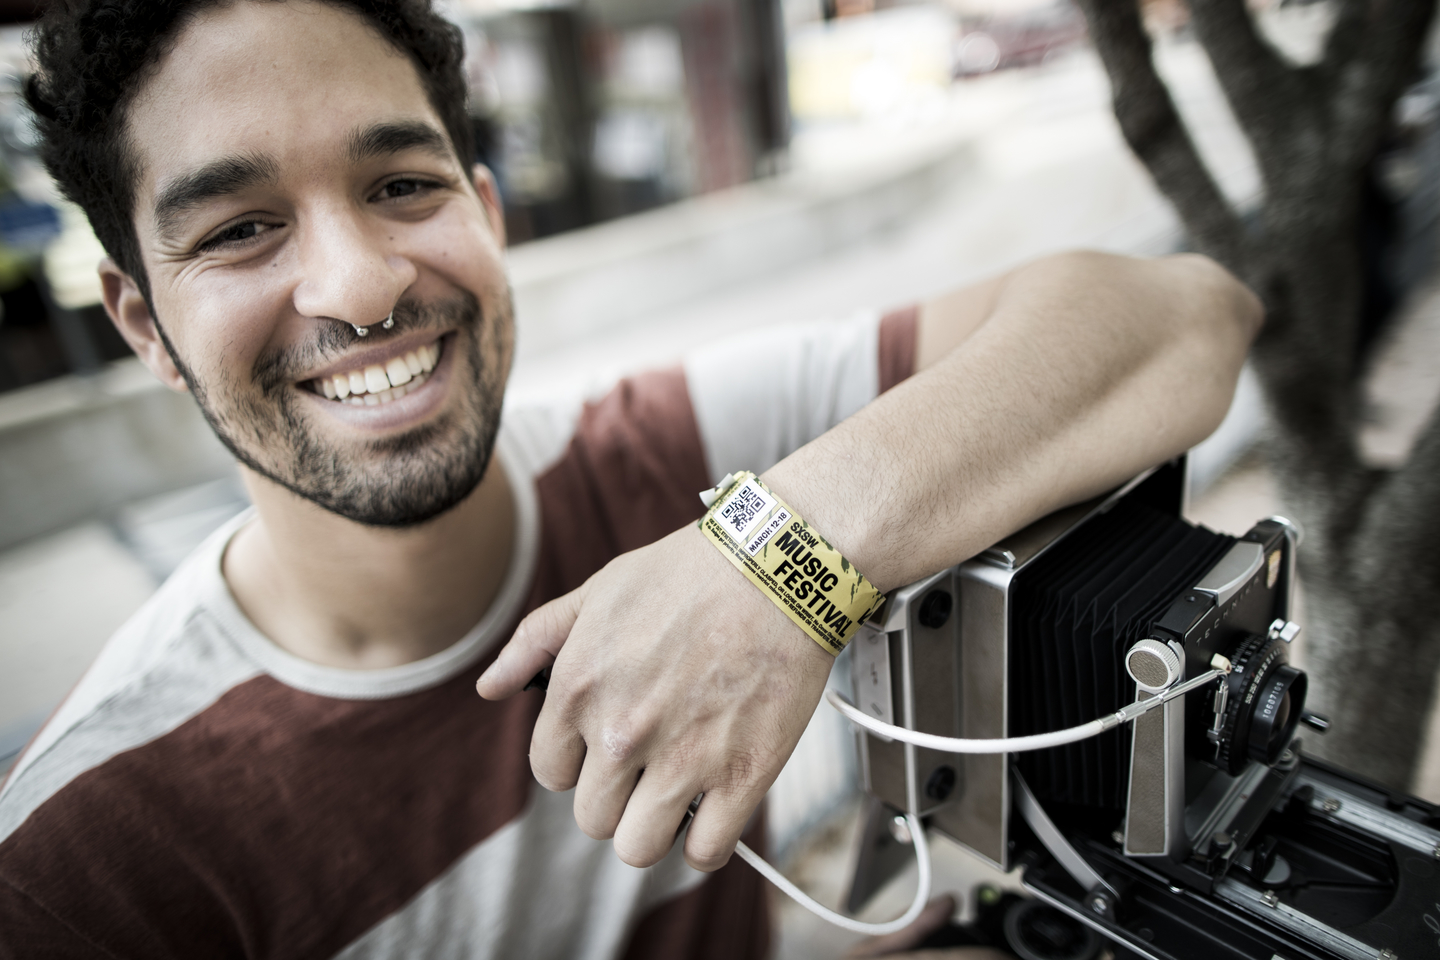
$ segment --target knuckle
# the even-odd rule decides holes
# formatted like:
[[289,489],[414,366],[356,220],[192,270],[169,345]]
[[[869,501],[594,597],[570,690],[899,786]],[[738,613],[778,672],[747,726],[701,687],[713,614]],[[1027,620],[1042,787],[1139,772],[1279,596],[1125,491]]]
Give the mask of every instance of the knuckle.
[[532,774],[539,785],[551,792],[565,792],[576,786],[577,778],[574,774],[560,770],[543,761],[536,758],[532,754],[531,763]]
[[617,838],[613,845],[616,854],[623,862],[632,867],[643,868],[652,866],[665,857],[666,849],[658,847],[653,839]]
[[551,792],[564,792],[573,788],[578,781],[579,764],[563,754],[557,756],[554,751],[542,748],[538,743],[532,743],[529,759],[532,774],[539,785]]
[[573,788],[574,784],[573,778],[551,777],[546,775],[532,767],[532,772],[537,783],[543,788],[550,792],[557,793],[563,793]]
[[601,750],[608,761],[620,765],[627,765],[635,756],[639,750],[639,746],[634,738],[622,727],[614,725],[607,725],[602,730],[600,739]]
[[584,795],[585,790],[577,791],[574,806],[574,815],[577,826],[588,836],[597,840],[608,840],[614,837],[619,820],[618,812]]
[[563,667],[552,670],[551,683],[547,693],[547,705],[553,704],[563,716],[572,716],[583,711],[592,698],[597,685],[592,669],[583,666],[577,667],[567,663]]
[[694,868],[703,872],[712,872],[721,868],[728,862],[733,851],[733,847],[706,841],[695,841],[687,844],[685,852],[687,862]]
[[602,841],[611,839],[614,835],[614,826],[601,819],[594,819],[587,817],[582,817],[578,808],[576,814],[576,821],[582,832],[593,839]]

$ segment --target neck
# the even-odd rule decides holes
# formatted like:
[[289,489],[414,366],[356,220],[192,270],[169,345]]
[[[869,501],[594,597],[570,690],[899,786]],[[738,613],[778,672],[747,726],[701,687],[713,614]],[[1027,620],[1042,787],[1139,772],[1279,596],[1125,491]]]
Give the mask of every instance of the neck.
[[332,666],[366,669],[391,667],[428,657],[455,643],[479,621],[498,593],[508,571],[515,534],[515,511],[510,486],[496,456],[479,486],[460,504],[430,521],[405,529],[367,527],[330,513],[242,466],[242,474],[259,518],[240,531],[228,547],[222,566],[230,590],[249,619],[278,646],[309,661]]

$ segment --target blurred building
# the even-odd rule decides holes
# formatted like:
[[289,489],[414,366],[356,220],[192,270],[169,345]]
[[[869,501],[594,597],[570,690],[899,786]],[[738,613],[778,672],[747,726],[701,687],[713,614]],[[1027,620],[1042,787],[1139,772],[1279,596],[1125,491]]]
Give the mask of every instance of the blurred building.
[[[468,77],[478,157],[495,171],[502,193],[511,245],[598,223],[748,181],[781,168],[790,130],[780,0],[582,0],[544,4],[498,0],[453,0],[440,8],[466,32]],[[95,265],[104,254],[81,212],[62,200],[34,156],[34,135],[18,87],[30,69],[22,27],[45,3],[0,0],[0,63],[0,393],[70,374],[93,374],[130,351],[103,315]]]
[[778,0],[608,0],[519,8],[486,0],[456,0],[448,12],[466,30],[473,115],[482,159],[497,172],[512,244],[627,215],[690,196],[733,186],[773,171],[779,166],[789,137],[784,49]]

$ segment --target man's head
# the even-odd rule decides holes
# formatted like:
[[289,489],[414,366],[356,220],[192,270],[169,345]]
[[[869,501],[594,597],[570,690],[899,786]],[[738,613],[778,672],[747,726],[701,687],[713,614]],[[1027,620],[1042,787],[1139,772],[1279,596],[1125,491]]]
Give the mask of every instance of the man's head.
[[195,0],[93,0],[56,11],[37,31],[38,72],[26,88],[44,139],[42,154],[65,192],[84,207],[112,258],[101,269],[107,311],[147,365],[172,386],[191,389],[220,438],[253,470],[344,516],[364,523],[402,526],[432,517],[465,497],[481,478],[493,443],[511,351],[510,303],[501,260],[503,229],[493,183],[482,168],[471,169],[459,35],[420,0]]

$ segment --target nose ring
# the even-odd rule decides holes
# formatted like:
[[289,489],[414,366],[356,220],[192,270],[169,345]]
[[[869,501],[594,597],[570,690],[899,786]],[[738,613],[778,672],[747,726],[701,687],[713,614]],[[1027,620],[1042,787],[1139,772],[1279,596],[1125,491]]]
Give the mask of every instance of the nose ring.
[[[394,324],[393,309],[382,323],[382,328],[387,330],[393,328]],[[352,325],[358,337],[364,337],[368,335],[369,326]]]

